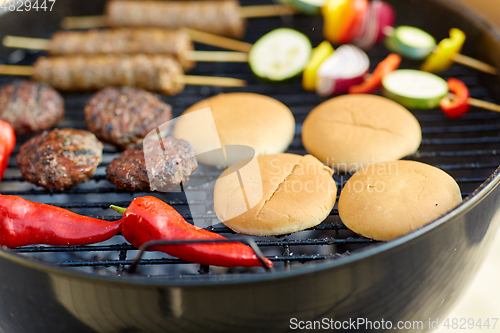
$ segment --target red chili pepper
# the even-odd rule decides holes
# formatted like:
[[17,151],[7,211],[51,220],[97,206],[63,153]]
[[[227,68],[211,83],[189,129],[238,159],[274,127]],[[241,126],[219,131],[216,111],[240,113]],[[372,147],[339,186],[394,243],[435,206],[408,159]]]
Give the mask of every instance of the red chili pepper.
[[367,78],[361,83],[357,85],[352,86],[348,89],[348,93],[355,94],[364,94],[373,92],[381,86],[382,80],[385,75],[399,68],[402,59],[400,55],[392,53],[379,63],[371,75]]
[[121,221],[116,221],[110,222],[77,214],[62,208],[40,203],[32,202],[16,196],[12,196],[0,195],[0,245],[10,247],[14,247],[37,244],[56,245],[82,245],[100,242],[107,240],[115,235],[120,231]]
[[[197,227],[185,221],[183,217],[173,208],[159,199],[151,196],[135,198],[127,209],[111,206],[111,208],[123,213],[122,226],[122,234],[125,239],[137,248],[148,241],[157,240],[175,241],[194,240],[223,240],[228,239],[220,235]],[[241,266],[248,267],[263,265],[256,255],[252,248],[242,243],[236,241],[228,243],[211,243],[164,245],[151,246],[148,250],[161,251],[186,261],[206,265],[211,265],[227,267]],[[271,261],[265,258],[266,262],[270,267],[274,266]]]
[[14,130],[12,126],[8,123],[0,119],[0,180],[2,179],[6,169],[8,165],[9,158],[13,151],[15,147],[16,142],[16,138]]
[[462,116],[469,111],[470,107],[468,100],[470,96],[469,91],[467,87],[463,82],[459,80],[454,78],[450,78],[447,82],[449,91],[455,95],[452,101],[447,95],[441,100],[439,105],[442,111],[451,119],[458,118]]

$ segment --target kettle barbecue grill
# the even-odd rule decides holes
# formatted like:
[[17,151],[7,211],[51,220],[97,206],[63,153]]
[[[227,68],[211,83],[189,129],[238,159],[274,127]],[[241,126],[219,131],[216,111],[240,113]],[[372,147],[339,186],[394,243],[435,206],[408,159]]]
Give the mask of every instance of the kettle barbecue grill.
[[[271,273],[263,269],[224,269],[190,264],[164,254],[147,253],[142,256],[134,273],[128,272],[138,251],[119,236],[101,244],[71,247],[35,246],[0,250],[0,329],[5,332],[282,332],[290,330],[291,319],[320,321],[324,318],[342,321],[364,318],[370,321],[423,321],[423,328],[407,330],[412,332],[429,331],[428,321],[443,317],[470,281],[485,255],[500,223],[500,177],[499,172],[500,114],[473,108],[468,114],[457,120],[449,120],[438,110],[412,110],[422,126],[423,140],[418,152],[407,158],[431,164],[449,172],[460,185],[465,200],[460,206],[422,229],[393,241],[382,243],[361,237],[346,229],[335,208],[326,221],[310,230],[280,237],[253,238],[265,255],[274,262],[276,268]],[[398,23],[420,27],[439,39],[447,37],[449,28],[456,27],[464,31],[468,36],[463,53],[500,67],[500,36],[482,20],[454,2],[443,0],[390,0],[396,11]],[[120,192],[106,181],[104,168],[118,153],[113,147],[105,145],[102,164],[92,180],[62,193],[52,192],[25,183],[12,157],[4,180],[0,184],[0,193],[23,196],[29,200],[53,204],[87,215],[112,220],[120,218],[108,208],[111,203],[126,206],[135,197],[147,194]],[[279,100],[291,108],[297,123],[296,136],[288,152],[306,154],[300,139],[301,125],[308,112],[324,100],[315,94],[303,91],[299,82],[276,86],[263,84],[253,77],[247,64],[229,63],[199,63],[192,74],[239,77],[250,82],[244,90],[268,95]],[[0,19],[0,37],[9,34],[48,38],[57,28],[63,16],[94,15],[102,13],[105,1],[58,0],[51,12],[5,12]],[[200,219],[206,221],[206,228],[231,238],[235,237],[228,228],[216,223],[209,183],[189,205],[199,208],[189,212],[187,198],[181,193],[154,193],[178,210],[189,221]],[[323,38],[321,18],[298,15],[293,17],[255,19],[249,21],[245,41],[253,43],[264,33],[285,25],[304,32],[316,46]],[[498,78],[456,64],[440,76],[459,78],[467,84],[474,98],[498,102],[500,83]],[[243,91],[239,88],[187,87],[181,95],[161,98],[173,106],[174,117],[197,101],[222,92]],[[82,109],[92,93],[68,93],[64,95],[67,115],[58,127],[86,128]],[[4,63],[31,64],[42,52],[0,49],[0,56]],[[383,45],[368,52],[373,67],[389,53]],[[221,171],[201,167],[192,177],[213,180]],[[334,175],[340,190],[350,175]],[[418,62],[404,60],[401,68],[418,68]],[[13,157],[27,138],[20,138]],[[13,78],[1,77],[0,84],[9,83]],[[213,50],[208,45],[198,49]]]

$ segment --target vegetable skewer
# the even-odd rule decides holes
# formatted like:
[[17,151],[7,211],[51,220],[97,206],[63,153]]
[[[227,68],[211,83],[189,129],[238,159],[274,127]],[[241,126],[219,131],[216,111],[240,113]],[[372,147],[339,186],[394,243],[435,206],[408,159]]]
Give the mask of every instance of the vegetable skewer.
[[217,51],[194,51],[193,43],[188,32],[181,30],[177,31],[154,28],[130,29],[123,29],[82,31],[64,31],[58,32],[50,39],[10,36],[5,36],[2,42],[4,46],[8,47],[39,50],[46,50],[52,56],[116,54],[169,54],[175,57],[186,71],[194,67],[195,61],[240,62],[248,62],[248,55],[243,52]]
[[384,76],[382,81],[383,87],[383,95],[396,101],[408,108],[423,109],[431,109],[439,106],[449,118],[459,118],[468,111],[470,106],[473,106],[497,112],[500,112],[500,105],[472,98],[470,96],[467,86],[459,80],[451,77],[447,82],[438,76],[427,72],[416,70],[396,70]]
[[56,57],[40,57],[33,66],[22,66],[0,65],[0,74],[9,75],[30,76],[36,81],[45,83],[59,90],[66,91],[79,91],[96,90],[111,86],[133,86],[152,91],[157,91],[172,95],[179,93],[184,89],[184,85],[211,85],[229,87],[240,87],[246,85],[246,81],[227,77],[209,77],[184,75],[182,68],[178,62],[170,56],[152,55],[124,55],[120,56],[109,55],[88,57],[80,56]]
[[394,28],[395,12],[392,6],[380,0],[374,0],[370,2],[366,0],[326,0],[322,10],[324,18],[324,37],[334,44],[346,44],[351,43],[363,49],[370,49],[376,44],[384,40],[390,51],[412,59],[425,60],[422,70],[433,72],[439,72],[446,69],[456,62],[483,72],[497,75],[497,68],[459,53],[465,40],[465,34],[458,29],[451,29],[449,38],[442,40],[437,46],[434,37],[416,27],[402,26]]
[[422,66],[422,70],[433,72],[438,72],[443,71],[450,67],[454,62],[494,75],[498,74],[497,68],[478,60],[464,55],[460,53],[463,44],[466,36],[461,30],[454,28],[450,29],[450,38],[443,39],[437,46],[433,37],[424,31],[415,27],[403,26],[396,27],[398,28],[387,27],[383,30],[386,37],[386,46],[392,51],[412,59],[421,60],[425,60]]
[[183,66],[184,70],[191,69],[194,65],[192,60],[207,61],[218,61],[249,62],[253,72],[259,77],[272,81],[283,81],[298,76],[302,72],[311,52],[311,46],[308,38],[296,30],[284,28],[276,29],[265,35],[253,45],[248,44],[251,48],[249,53],[243,52],[234,52],[192,51],[192,45],[189,41],[189,37],[185,31],[176,32],[154,28],[144,29],[119,29],[103,31],[96,30],[88,32],[57,32],[51,40],[6,36],[3,41],[4,46],[48,50],[50,55],[79,56],[94,56],[99,54],[122,55],[143,53],[152,55],[157,54],[172,53]]
[[289,15],[296,13],[291,7],[280,5],[268,5],[240,7],[238,1],[218,1],[196,2],[172,1],[165,2],[161,1],[108,1],[104,16],[66,17],[61,23],[62,29],[70,29],[104,27],[159,27],[171,29],[186,28],[194,29],[234,38],[241,38],[244,33],[247,18]]

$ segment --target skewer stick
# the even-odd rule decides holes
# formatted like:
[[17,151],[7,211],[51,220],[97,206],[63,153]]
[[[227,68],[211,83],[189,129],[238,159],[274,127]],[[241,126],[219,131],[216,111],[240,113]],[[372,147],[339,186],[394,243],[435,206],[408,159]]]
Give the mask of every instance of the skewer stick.
[[[193,61],[210,62],[248,62],[248,54],[245,52],[219,51],[191,51],[188,56],[189,60]],[[48,50],[49,48],[50,40],[46,39],[14,36],[6,35],[2,42],[3,46],[11,48],[16,48],[36,50]],[[247,44],[246,42],[241,44]],[[232,41],[234,40],[228,39]]]
[[248,53],[243,52],[221,51],[191,51],[188,56],[189,60],[197,62],[248,62]]
[[[295,9],[285,5],[255,5],[253,6],[244,6],[239,8],[240,17],[244,19],[247,18],[254,18],[275,16],[288,15],[292,15],[299,12]],[[62,29],[83,29],[107,27],[108,25],[106,15],[99,15],[97,16],[70,16],[63,18],[60,24]]]
[[225,77],[203,76],[188,75],[184,75],[179,77],[182,82],[187,85],[205,85],[209,86],[232,87],[243,87],[247,84],[245,80],[238,79]]
[[500,112],[500,105],[488,102],[485,101],[472,98],[469,98],[467,101],[469,105],[488,110],[496,112]]
[[32,76],[34,72],[33,68],[32,66],[16,65],[0,65],[0,74],[3,75],[25,76]]
[[243,52],[251,52],[252,44],[229,38],[221,36],[206,32],[185,28],[184,29],[189,35],[192,41],[205,44],[223,48],[230,50],[238,51]]
[[[188,33],[190,38],[194,42],[215,46],[230,50],[248,53],[252,48],[252,44],[229,38],[216,35],[206,32],[190,29],[183,29]],[[24,37],[7,35],[2,39],[2,46],[20,49],[37,50],[47,51],[49,49],[50,39],[28,37]],[[227,59],[242,59],[243,55],[237,55],[232,52],[226,52],[227,54],[223,52],[218,52],[218,55],[213,58],[218,59],[222,57],[227,57]],[[192,51],[195,52],[203,52],[203,55],[198,56],[201,58],[205,58],[209,57],[206,52],[200,51]],[[218,61],[216,60],[200,60],[197,61]],[[217,60],[220,61],[232,61],[230,60]],[[230,58],[231,55],[237,58]],[[210,52],[216,54],[216,51]]]
[[6,35],[2,41],[3,46],[11,48],[16,48],[36,50],[48,50],[49,48],[50,40],[48,39],[37,38],[25,37]]
[[[467,100],[467,105],[468,103],[471,107],[472,106],[484,109],[496,112],[500,112],[500,105],[493,103],[473,98],[469,97]],[[448,94],[445,98],[452,100],[456,97],[453,93],[448,93]]]
[[488,64],[473,58],[466,56],[462,54],[455,54],[452,58],[453,61],[460,64],[476,69],[483,72],[495,75],[499,74],[498,73],[498,69]]
[[286,15],[291,15],[299,13],[297,10],[291,7],[283,5],[254,5],[252,6],[246,6],[240,7],[240,16],[243,18],[253,18],[266,17]]
[[[498,73],[498,69],[486,63],[481,61],[462,54],[456,54],[450,59],[462,65],[470,67],[483,72],[495,75],[499,74]],[[386,37],[391,37],[394,33],[394,28],[390,26],[385,27],[383,32]]]
[[[244,80],[226,77],[206,76],[182,75],[177,78],[186,85],[205,85],[210,86],[233,87],[244,87],[248,83]],[[27,76],[31,76],[34,74],[34,70],[33,66],[15,65],[0,65],[0,75]]]

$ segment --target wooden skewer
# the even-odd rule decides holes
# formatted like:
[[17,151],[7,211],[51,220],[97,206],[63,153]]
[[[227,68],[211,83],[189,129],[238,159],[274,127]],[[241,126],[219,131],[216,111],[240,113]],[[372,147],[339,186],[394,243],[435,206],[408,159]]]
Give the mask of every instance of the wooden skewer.
[[466,56],[462,54],[455,54],[452,58],[453,61],[460,64],[476,69],[483,72],[495,75],[499,74],[498,73],[498,69],[488,64],[473,58]]
[[[298,10],[285,5],[255,5],[253,6],[247,6],[239,7],[239,11],[241,19],[250,18],[254,18],[276,16],[297,14]],[[96,16],[69,16],[62,19],[60,25],[62,29],[79,29],[100,28],[108,26],[106,15],[98,15]]]
[[34,70],[32,66],[17,65],[0,65],[0,74],[4,75],[25,76],[32,76],[34,72]]
[[[206,62],[248,62],[248,56],[247,52],[219,51],[191,51],[188,56],[188,60]],[[8,35],[3,38],[2,42],[3,46],[11,48],[16,48],[36,50],[48,50],[49,48],[50,40],[46,39],[26,37],[22,37]],[[224,38],[234,42],[239,42],[232,39]],[[246,43],[240,42],[242,44],[248,44]]]
[[48,50],[49,48],[50,40],[48,39],[37,38],[25,37],[6,35],[2,41],[3,46],[10,48],[16,48],[36,50]]
[[[484,109],[496,112],[500,112],[500,105],[493,103],[469,97],[467,100],[467,105],[468,103],[471,107],[472,106]],[[455,98],[455,95],[452,93],[448,93],[447,97],[444,97],[452,100]]]
[[243,52],[223,51],[191,51],[188,56],[189,60],[197,62],[248,62],[248,53]]
[[184,75],[179,77],[183,83],[187,85],[205,85],[209,86],[232,87],[243,87],[248,83],[244,80],[232,78],[225,77],[203,76],[188,75]]
[[184,29],[189,35],[191,39],[195,42],[201,43],[214,46],[236,51],[245,52],[249,53],[253,45],[252,44],[229,38],[221,36],[206,32],[185,28]]
[[[176,79],[187,85],[203,85],[210,86],[233,87],[243,87],[247,85],[247,82],[244,80],[226,77],[204,76],[182,75],[176,78]],[[0,65],[0,75],[27,76],[32,76],[34,73],[34,66],[16,65]]]
[[276,16],[287,15],[291,15],[299,13],[296,9],[288,6],[278,5],[254,5],[252,6],[246,6],[240,7],[240,16],[243,18],[254,18]]
[[469,98],[467,101],[469,105],[496,112],[500,112],[500,105],[481,100],[476,99],[472,98]]
[[[498,73],[498,69],[486,63],[481,61],[462,54],[456,54],[450,59],[455,62],[475,69],[483,72],[495,75],[499,74]],[[385,27],[383,32],[386,37],[392,36],[394,32],[394,28],[390,26]]]

